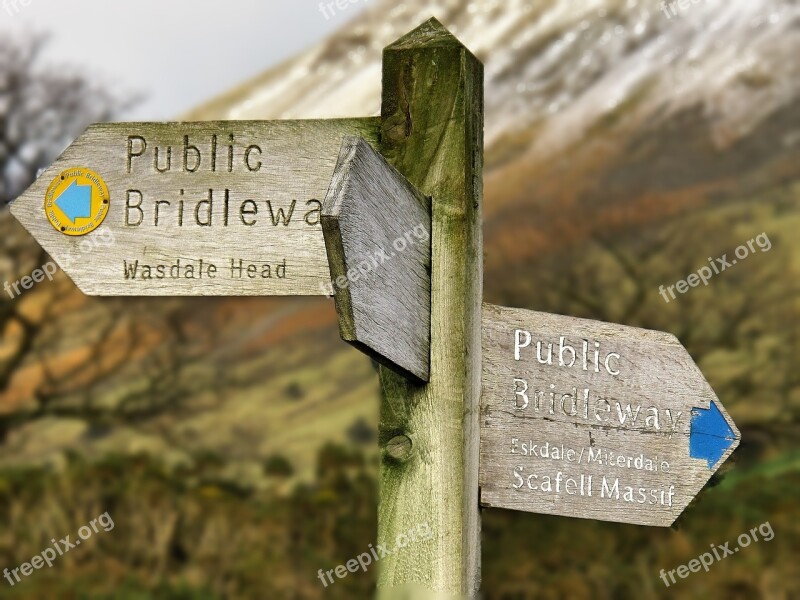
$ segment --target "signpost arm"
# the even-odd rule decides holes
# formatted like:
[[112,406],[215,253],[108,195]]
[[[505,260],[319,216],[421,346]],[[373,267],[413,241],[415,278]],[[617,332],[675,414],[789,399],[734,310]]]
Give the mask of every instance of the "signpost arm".
[[478,511],[479,407],[481,369],[480,327],[482,292],[482,245],[481,222],[483,142],[483,67],[480,61],[434,18],[384,50],[382,120],[380,149],[385,158],[424,194],[432,198],[431,366],[430,382],[423,386],[406,380],[387,369],[381,368],[383,395],[380,420],[381,465],[378,525],[380,542],[393,545],[400,535],[409,536],[426,524],[433,534],[429,541],[419,541],[380,560],[379,591],[417,586],[461,597],[474,595],[480,583],[480,523]]

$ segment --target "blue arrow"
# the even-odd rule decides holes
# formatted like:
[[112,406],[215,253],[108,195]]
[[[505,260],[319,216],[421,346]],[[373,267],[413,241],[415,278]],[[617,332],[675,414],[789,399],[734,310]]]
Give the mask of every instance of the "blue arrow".
[[690,448],[690,457],[707,460],[709,470],[716,464],[726,451],[736,440],[735,435],[714,401],[711,401],[709,409],[694,408],[692,412],[689,444]]
[[91,216],[91,210],[92,188],[88,185],[78,185],[77,181],[73,181],[56,199],[55,204],[67,217],[75,225],[77,218],[87,218]]

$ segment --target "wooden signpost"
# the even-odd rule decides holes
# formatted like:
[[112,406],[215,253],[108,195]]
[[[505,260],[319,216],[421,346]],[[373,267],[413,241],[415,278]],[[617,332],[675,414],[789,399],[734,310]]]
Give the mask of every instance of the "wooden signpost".
[[382,116],[373,118],[321,121],[108,124],[90,127],[12,207],[12,212],[52,255],[69,254],[86,238],[109,228],[117,242],[107,253],[62,266],[85,293],[103,295],[334,295],[342,338],[382,362],[379,439],[382,448],[378,539],[391,540],[426,523],[434,530],[432,538],[409,551],[392,553],[380,562],[378,591],[475,596],[480,586],[480,505],[559,515],[660,526],[671,524],[739,443],[740,434],[687,352],[671,334],[482,304],[483,67],[479,60],[434,18],[384,50]]

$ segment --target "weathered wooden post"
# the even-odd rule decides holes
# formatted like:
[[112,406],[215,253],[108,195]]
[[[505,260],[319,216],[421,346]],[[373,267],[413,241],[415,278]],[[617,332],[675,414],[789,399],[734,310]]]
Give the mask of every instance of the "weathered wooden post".
[[478,509],[479,407],[481,369],[482,232],[481,223],[483,142],[483,67],[480,61],[434,18],[385,49],[383,67],[383,94],[380,150],[386,159],[432,201],[431,346],[430,382],[417,385],[381,366],[382,399],[379,438],[382,449],[378,527],[380,540],[391,540],[426,522],[433,532],[433,539],[406,552],[392,554],[381,562],[378,586],[381,591],[420,585],[427,589],[458,596],[473,595],[480,585],[480,525]]

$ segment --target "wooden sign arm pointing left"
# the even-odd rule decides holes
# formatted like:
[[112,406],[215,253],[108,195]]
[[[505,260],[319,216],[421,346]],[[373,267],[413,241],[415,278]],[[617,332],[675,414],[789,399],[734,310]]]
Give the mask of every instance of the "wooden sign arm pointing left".
[[176,296],[325,295],[330,283],[327,257],[320,223],[321,209],[343,137],[356,135],[377,146],[380,121],[371,117],[355,119],[277,121],[234,121],[154,123],[114,123],[91,125],[10,207],[13,214],[85,294],[101,296]]

